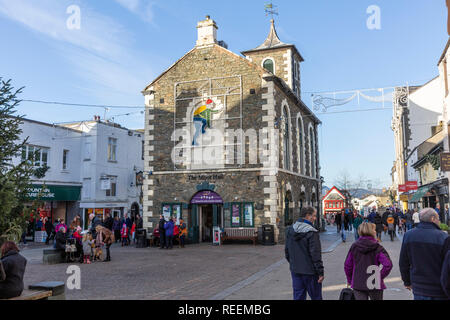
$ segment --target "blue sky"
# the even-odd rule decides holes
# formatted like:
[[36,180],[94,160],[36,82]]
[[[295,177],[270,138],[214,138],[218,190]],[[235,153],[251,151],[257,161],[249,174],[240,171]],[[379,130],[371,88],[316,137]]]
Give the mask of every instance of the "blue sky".
[[[228,43],[229,49],[237,53],[260,45],[269,31],[269,18],[264,15],[264,1],[107,0],[90,1],[84,0],[0,0],[0,38],[2,42],[0,53],[0,76],[7,79],[12,78],[14,85],[26,87],[22,98],[92,104],[131,105],[143,105],[143,98],[140,92],[147,84],[196,44],[196,23],[208,14],[219,24],[219,37]],[[423,84],[438,74],[437,63],[448,38],[446,31],[446,9],[444,0],[347,0],[339,1],[331,0],[297,1],[277,0],[280,15],[276,18],[277,30],[282,41],[295,44],[306,60],[302,65],[302,80],[303,100],[311,107],[310,92],[387,87],[406,84]],[[374,112],[320,115],[323,124],[320,130],[320,156],[322,171],[327,185],[331,185],[342,170],[347,170],[353,178],[361,175],[385,185],[390,184],[390,171],[394,158],[393,136],[390,127],[392,110]],[[103,117],[104,111],[99,109],[38,105],[24,102],[18,111],[32,119],[54,123],[90,119],[97,113]],[[109,110],[108,117],[131,112],[135,114],[115,118],[116,122],[131,128],[143,128],[143,117],[138,110]],[[381,30],[370,30],[366,27],[367,9],[371,5],[378,5],[381,10]],[[66,11],[70,5],[78,5],[81,10],[81,30],[68,30],[65,23],[69,16]]]

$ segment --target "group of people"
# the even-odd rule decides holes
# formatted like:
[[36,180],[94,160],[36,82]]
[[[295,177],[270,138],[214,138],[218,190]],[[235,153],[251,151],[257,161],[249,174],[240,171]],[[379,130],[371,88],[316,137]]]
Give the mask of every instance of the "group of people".
[[162,215],[160,215],[160,220],[158,226],[154,231],[154,238],[159,239],[160,245],[160,249],[173,249],[173,240],[176,239],[179,241],[181,248],[184,248],[188,232],[186,224],[183,219],[179,219],[179,224],[176,223],[177,219],[174,217],[170,217],[167,219]]
[[[450,237],[440,229],[440,217],[436,210],[427,208],[418,213],[419,223],[404,236],[400,255],[399,266],[402,280],[407,290],[412,290],[415,300],[445,300],[450,299]],[[388,253],[380,243],[380,236],[379,227],[386,220],[388,225],[395,224],[395,214],[389,210],[387,216],[375,214],[364,221],[361,215],[356,216],[358,237],[351,247],[346,257],[343,269],[355,300],[382,300],[385,288],[384,279],[389,275],[393,267],[393,263]],[[324,267],[322,259],[319,231],[313,227],[317,217],[317,211],[313,208],[303,208],[301,212],[301,218],[289,228],[286,233],[285,256],[290,265],[293,288],[294,300],[306,300],[307,293],[312,300],[322,300],[322,284],[324,280]]]

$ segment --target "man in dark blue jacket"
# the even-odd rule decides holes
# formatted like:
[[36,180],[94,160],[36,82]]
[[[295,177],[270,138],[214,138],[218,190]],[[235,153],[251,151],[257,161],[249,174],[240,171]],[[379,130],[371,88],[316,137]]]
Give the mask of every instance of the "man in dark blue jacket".
[[441,285],[441,276],[443,261],[444,260],[443,253],[445,242],[448,238],[448,234],[443,232],[439,227],[440,221],[439,216],[433,208],[425,208],[420,213],[420,223],[418,227],[406,233],[404,237],[399,262],[402,279],[406,288],[413,291],[415,300],[446,300],[447,297]]
[[449,300],[450,298],[450,237],[448,237],[446,241],[446,243],[444,247],[444,262],[442,267],[441,280],[441,284]]
[[286,235],[285,256],[290,265],[293,286],[294,300],[306,300],[307,293],[313,300],[322,300],[322,285],[324,278],[324,268],[321,253],[321,246],[319,232],[313,226],[316,219],[317,212],[313,207],[303,208],[301,214],[301,218],[293,225],[288,228]]

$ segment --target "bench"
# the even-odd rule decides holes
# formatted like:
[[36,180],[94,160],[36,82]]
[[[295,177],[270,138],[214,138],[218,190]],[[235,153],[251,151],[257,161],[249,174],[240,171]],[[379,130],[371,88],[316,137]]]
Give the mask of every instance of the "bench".
[[46,300],[48,300],[48,298],[52,296],[52,291],[39,290],[24,290],[21,295],[21,296],[14,298],[8,299],[6,300],[25,301]]
[[65,300],[65,282],[51,281],[49,282],[43,282],[32,285],[29,286],[29,290],[42,291],[48,291],[52,294],[51,295],[48,299],[49,300]]
[[225,228],[224,231],[222,238],[222,242],[226,240],[249,240],[253,241],[253,245],[256,245],[256,242],[258,237],[258,233],[257,228]]

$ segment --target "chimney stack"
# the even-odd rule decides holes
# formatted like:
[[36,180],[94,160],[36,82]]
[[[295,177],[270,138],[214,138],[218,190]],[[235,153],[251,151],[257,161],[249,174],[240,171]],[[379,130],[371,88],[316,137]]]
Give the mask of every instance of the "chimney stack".
[[198,39],[196,45],[199,46],[209,45],[218,43],[217,38],[217,32],[218,28],[215,21],[211,19],[209,15],[207,17],[206,15],[206,20],[200,21],[197,26],[198,32]]

